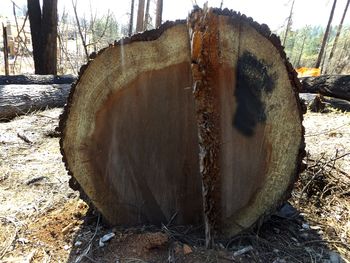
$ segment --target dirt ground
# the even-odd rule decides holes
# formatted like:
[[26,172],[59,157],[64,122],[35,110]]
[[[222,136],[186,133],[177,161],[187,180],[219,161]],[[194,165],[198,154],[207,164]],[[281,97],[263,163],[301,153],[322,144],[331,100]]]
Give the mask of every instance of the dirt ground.
[[[69,177],[66,172],[59,153],[58,135],[55,131],[61,109],[52,109],[17,118],[10,122],[0,124],[0,262],[156,262],[271,262],[276,263],[299,262],[322,262],[327,263],[350,262],[350,191],[348,186],[350,182],[350,113],[331,112],[326,114],[316,113],[305,114],[306,139],[308,155],[306,159],[309,167],[301,176],[289,201],[275,214],[267,218],[259,227],[250,230],[230,240],[217,240],[215,249],[205,251],[200,227],[190,226],[175,227],[171,225],[164,225],[160,228],[146,226],[129,229],[103,227],[99,214],[88,211],[88,207],[68,185]],[[110,239],[102,242],[101,238]]]

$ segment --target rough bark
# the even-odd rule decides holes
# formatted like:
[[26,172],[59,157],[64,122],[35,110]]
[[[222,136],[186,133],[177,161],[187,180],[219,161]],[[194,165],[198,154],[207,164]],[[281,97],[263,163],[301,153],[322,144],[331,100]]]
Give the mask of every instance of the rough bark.
[[306,93],[318,93],[323,95],[350,101],[350,75],[324,75],[316,77],[305,77],[300,79],[302,86],[301,92]]
[[34,111],[41,110],[48,108],[63,107],[65,104],[69,93],[71,88],[71,84],[63,84],[41,85],[18,85],[13,84],[9,85],[0,85],[0,92],[1,96],[0,105],[0,121],[7,121],[17,116],[29,113]]
[[278,207],[289,195],[301,167],[301,161],[305,153],[304,148],[301,105],[298,97],[299,82],[296,74],[287,59],[279,40],[266,26],[261,26],[245,16],[225,10],[210,9],[206,10],[197,9],[190,15],[188,24],[184,21],[164,23],[160,28],[125,39],[101,51],[95,58],[82,68],[78,81],[73,87],[60,122],[61,138],[60,143],[64,161],[69,172],[73,177],[71,183],[90,199],[110,224],[133,225],[166,223],[172,218],[174,224],[206,224],[207,243],[209,247],[215,237],[232,236],[252,226]]
[[34,59],[35,73],[43,75],[46,74],[57,74],[57,0],[43,0],[43,4],[42,11],[40,5],[39,0],[27,0],[28,12],[32,37],[33,55]]

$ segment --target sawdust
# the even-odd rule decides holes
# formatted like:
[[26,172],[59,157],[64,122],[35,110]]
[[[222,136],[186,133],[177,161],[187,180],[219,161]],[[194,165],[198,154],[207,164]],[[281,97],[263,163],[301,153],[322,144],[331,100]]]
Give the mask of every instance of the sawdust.
[[[230,240],[217,240],[213,250],[204,250],[203,229],[190,226],[175,227],[173,226],[128,228],[130,229],[104,227],[101,218],[95,212],[88,212],[88,208],[68,186],[69,177],[62,164],[57,135],[55,131],[61,109],[54,109],[17,118],[9,123],[0,123],[0,262],[276,262],[349,262],[350,227],[349,176],[350,158],[347,154],[350,148],[350,114],[334,112],[325,114],[311,113],[305,114],[306,137],[309,167],[301,176],[289,201],[294,207],[295,216],[285,216],[278,213],[267,218],[265,222],[255,229],[250,230]],[[101,246],[100,238],[109,233],[116,234]]]

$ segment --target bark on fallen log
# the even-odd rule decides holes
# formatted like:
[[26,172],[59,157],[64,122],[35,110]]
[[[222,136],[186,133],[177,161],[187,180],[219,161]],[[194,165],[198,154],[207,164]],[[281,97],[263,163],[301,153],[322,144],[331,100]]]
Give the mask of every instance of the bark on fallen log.
[[51,85],[0,85],[0,121],[6,121],[11,119],[17,116],[25,114],[33,111],[40,110],[47,108],[62,107],[64,106],[69,93],[71,88],[71,84],[53,84]]
[[[304,94],[300,94],[300,98],[304,100],[309,109],[313,112],[328,112],[330,107],[331,108],[336,109],[342,111],[350,112],[350,102],[346,100],[339,99],[315,94],[307,93],[302,93]],[[317,102],[321,106],[316,106]]]
[[317,77],[309,77],[301,78],[300,80],[302,84],[302,88],[301,92],[306,93],[318,93],[327,96],[350,101],[350,75],[325,75]]
[[37,85],[50,84],[70,84],[75,81],[76,77],[72,75],[62,75],[58,76],[50,75],[11,75],[9,76],[0,76],[0,85],[19,84],[26,85],[33,84]]

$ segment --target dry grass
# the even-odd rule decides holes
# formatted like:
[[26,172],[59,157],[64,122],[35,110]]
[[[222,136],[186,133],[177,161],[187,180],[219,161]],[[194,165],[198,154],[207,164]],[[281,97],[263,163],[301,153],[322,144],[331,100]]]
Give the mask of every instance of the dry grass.
[[[102,227],[97,215],[86,215],[87,207],[68,186],[69,178],[62,163],[55,129],[61,109],[54,109],[28,115],[0,125],[0,262],[272,262],[276,263],[291,262],[350,262],[350,204],[349,200],[350,166],[350,115],[336,112],[324,114],[306,114],[305,119],[307,149],[308,153],[307,162],[309,167],[301,176],[290,199],[292,215],[286,216],[280,213],[270,216],[265,223],[230,240],[217,240],[215,250],[206,251],[203,247],[203,238],[200,229],[188,226],[184,227],[164,226],[160,228],[110,229]],[[165,234],[168,238],[165,244],[153,247],[149,242],[149,232],[154,232],[161,237]],[[99,238],[112,231],[117,235],[103,247],[99,247]],[[188,255],[184,253],[184,243],[192,250]],[[236,253],[245,248],[249,248],[241,256]]]

